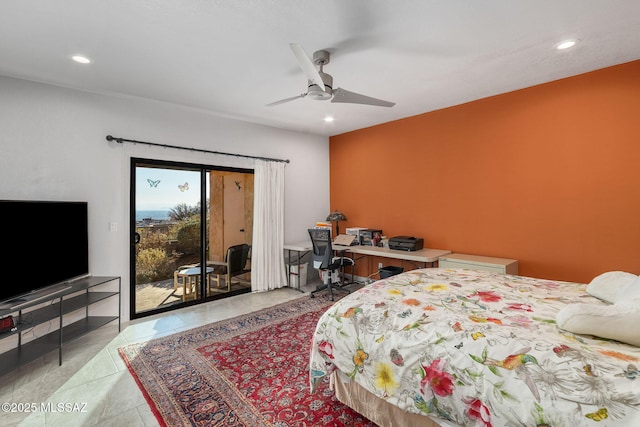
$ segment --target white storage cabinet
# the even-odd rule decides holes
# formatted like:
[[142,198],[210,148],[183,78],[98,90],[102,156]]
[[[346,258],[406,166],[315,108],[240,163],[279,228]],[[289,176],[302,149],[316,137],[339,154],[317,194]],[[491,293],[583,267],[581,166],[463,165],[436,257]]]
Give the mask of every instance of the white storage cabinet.
[[513,259],[498,258],[492,257],[454,253],[439,258],[439,268],[458,268],[482,270],[505,274],[518,275],[518,261]]

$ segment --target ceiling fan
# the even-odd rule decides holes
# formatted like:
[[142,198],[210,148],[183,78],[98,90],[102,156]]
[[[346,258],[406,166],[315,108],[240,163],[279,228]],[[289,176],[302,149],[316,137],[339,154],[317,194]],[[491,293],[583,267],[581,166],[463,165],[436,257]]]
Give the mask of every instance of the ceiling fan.
[[[323,67],[330,62],[330,53],[325,50],[316,51],[313,55],[313,59],[310,58],[299,44],[291,43],[290,46],[297,60],[299,65],[308,79],[308,91],[300,95],[276,101],[266,105],[271,106],[278,105],[298,99],[308,97],[314,100],[326,100],[331,99],[331,103],[349,103],[388,107],[393,107],[395,103],[363,95],[340,88],[333,89],[333,77],[323,71]],[[319,69],[315,69],[317,65]]]

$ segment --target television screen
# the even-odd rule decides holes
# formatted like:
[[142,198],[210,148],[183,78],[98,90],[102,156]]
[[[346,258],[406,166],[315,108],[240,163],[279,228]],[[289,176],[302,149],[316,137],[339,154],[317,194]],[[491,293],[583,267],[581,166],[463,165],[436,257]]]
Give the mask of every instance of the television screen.
[[0,267],[3,278],[0,283],[0,302],[49,286],[65,282],[89,274],[88,244],[88,211],[86,202],[9,201],[0,199],[0,239],[3,250],[0,259]]

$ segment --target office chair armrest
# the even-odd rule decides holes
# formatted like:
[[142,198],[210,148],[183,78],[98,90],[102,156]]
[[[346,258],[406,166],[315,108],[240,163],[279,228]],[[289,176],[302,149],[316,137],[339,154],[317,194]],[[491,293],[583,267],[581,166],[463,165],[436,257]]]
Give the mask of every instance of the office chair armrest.
[[327,270],[336,270],[341,268],[342,266],[342,262],[341,264],[340,260],[336,260],[327,266]]

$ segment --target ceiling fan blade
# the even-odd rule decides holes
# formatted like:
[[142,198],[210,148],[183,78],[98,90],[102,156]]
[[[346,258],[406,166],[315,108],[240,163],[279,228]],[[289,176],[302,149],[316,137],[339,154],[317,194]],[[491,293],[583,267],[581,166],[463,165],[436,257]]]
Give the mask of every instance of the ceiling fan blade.
[[324,83],[315,65],[307,54],[302,47],[298,44],[294,43],[290,43],[290,46],[295,56],[300,67],[307,77],[309,81],[318,86],[324,91],[325,87]]
[[395,103],[374,98],[363,95],[342,89],[343,88],[338,88],[333,91],[333,97],[331,101],[333,103],[349,103],[369,105],[376,106],[391,107],[395,105]]
[[267,106],[274,106],[289,102],[300,98],[303,98],[308,94],[306,93],[292,97],[279,100],[266,105]]

